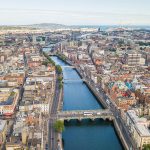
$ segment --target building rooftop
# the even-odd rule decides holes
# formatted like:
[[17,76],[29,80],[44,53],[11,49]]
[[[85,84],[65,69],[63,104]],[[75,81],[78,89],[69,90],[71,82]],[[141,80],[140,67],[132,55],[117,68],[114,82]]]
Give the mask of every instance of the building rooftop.
[[15,97],[12,96],[8,97],[8,99],[4,101],[0,102],[0,105],[11,105],[13,102],[14,98]]
[[142,117],[141,119],[139,116],[138,117],[135,111],[134,110],[130,110],[127,112],[134,123],[135,127],[140,135],[143,136],[150,136],[150,131],[147,125],[148,121],[147,123],[147,119]]

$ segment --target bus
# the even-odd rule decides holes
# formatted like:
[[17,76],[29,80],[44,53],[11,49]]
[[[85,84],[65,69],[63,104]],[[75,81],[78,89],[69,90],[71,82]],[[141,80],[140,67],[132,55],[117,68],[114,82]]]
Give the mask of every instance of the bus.
[[84,112],[83,115],[85,115],[90,116],[94,114],[91,112]]

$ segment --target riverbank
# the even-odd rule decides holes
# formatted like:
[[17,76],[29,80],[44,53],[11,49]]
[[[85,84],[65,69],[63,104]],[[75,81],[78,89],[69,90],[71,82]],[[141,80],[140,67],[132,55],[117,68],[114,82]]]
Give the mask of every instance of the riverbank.
[[[64,101],[63,110],[79,110],[77,106],[76,108],[76,105],[80,106],[80,110],[87,110],[92,108],[93,109],[103,109],[96,106],[96,107],[92,104],[92,105],[90,104],[94,102],[94,104],[96,100],[98,104],[98,99],[97,95],[92,92],[93,87],[92,89],[90,86],[88,86],[84,81],[84,85],[83,83],[76,83],[74,82],[70,83],[64,83],[64,86],[63,86],[65,90],[62,92],[64,92],[64,96],[63,103]],[[72,68],[66,69],[68,68],[64,69],[63,70],[63,75],[64,79],[68,79],[68,77],[71,79],[79,79],[80,81],[79,77],[77,77],[77,75],[80,76],[82,79],[82,77],[76,68],[75,70],[74,68],[74,72]],[[72,65],[71,62],[67,61],[67,63],[62,60],[58,57],[52,57],[52,58],[55,62],[57,64],[61,66],[70,65]],[[113,124],[113,130],[115,131],[115,135],[111,130],[111,133],[106,136],[109,136],[114,137],[115,141],[116,143],[118,138],[120,145],[121,144],[122,145],[119,139],[121,138],[117,137],[117,138],[114,136],[118,136],[118,134],[115,129],[115,127]],[[117,142],[116,144],[111,142],[113,141],[107,137],[110,141],[109,141],[113,146],[117,147],[119,146]],[[87,95],[86,99],[84,98],[86,101],[85,100],[85,105],[84,105],[80,103],[84,103],[83,99],[84,93],[87,93]],[[66,129],[63,133],[63,137],[64,141],[68,143],[68,138],[64,137],[64,133],[66,133]],[[99,147],[104,147],[102,146],[103,144],[106,146],[107,148],[107,144],[104,144],[105,143],[105,141],[101,146],[101,144],[96,142],[96,145],[99,145]],[[93,126],[91,129],[90,127],[90,129],[92,133],[95,129],[93,130]],[[79,101],[80,104],[76,104],[76,100]],[[89,103],[90,107],[84,106],[88,104],[86,103]],[[89,93],[93,94],[91,96],[89,95],[88,97],[88,93]],[[87,90],[86,91],[82,89],[83,87]],[[119,150],[123,148],[117,148],[114,150],[118,149]],[[89,98],[93,95],[94,98]],[[87,134],[88,132],[88,131],[84,133]],[[101,103],[101,101],[99,101],[100,105]],[[72,134],[72,131],[69,133]],[[100,127],[101,129],[101,125],[100,123]],[[81,127],[82,126],[80,126],[79,131]],[[67,150],[66,148],[65,146],[65,150]],[[78,145],[73,145],[75,146],[79,145],[77,144]],[[96,127],[94,127],[94,128],[98,128]],[[95,139],[96,141],[98,140],[96,139]],[[88,102],[91,101],[90,103]],[[76,75],[74,74],[78,74]],[[81,87],[81,91],[80,89]],[[106,127],[107,129],[107,126]],[[87,142],[88,144],[88,141]]]
[[[101,99],[103,99],[96,89],[96,88],[91,85],[88,81],[84,80],[84,82],[85,84],[95,97],[98,102],[103,105],[104,108],[108,108],[107,104],[106,102]],[[118,137],[123,145],[124,148],[128,150],[129,149],[124,138],[123,134],[122,134],[118,124],[116,120],[114,119],[113,121],[114,127]],[[75,68],[75,70],[82,79],[84,78],[80,72],[81,71],[77,68]],[[65,60],[61,60],[65,62],[65,63],[72,66],[73,65],[70,61],[66,60],[64,61]],[[61,59],[60,57],[57,58]]]
[[[103,108],[108,108],[106,102],[102,101],[102,97],[100,97],[100,96],[94,88],[92,87],[91,86],[86,80],[82,81],[84,82],[92,93],[96,98],[99,103],[102,104]],[[65,60],[60,57],[60,55],[55,54],[54,56],[58,57],[60,59],[66,63],[67,64],[71,66],[74,66],[74,64],[73,64],[68,60],[67,59]],[[74,70],[77,72],[81,79],[85,79],[84,78],[80,72],[78,68],[75,67]]]

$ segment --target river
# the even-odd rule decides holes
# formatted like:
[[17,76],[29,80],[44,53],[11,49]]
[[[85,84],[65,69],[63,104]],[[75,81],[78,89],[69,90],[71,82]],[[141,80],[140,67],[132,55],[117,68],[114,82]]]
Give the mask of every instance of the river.
[[[112,122],[100,120],[100,119],[93,121],[87,119],[80,122],[76,120],[72,120],[68,122],[65,122],[65,130],[62,135],[64,146],[64,150],[123,150],[122,144],[121,144],[119,139],[116,133]],[[51,57],[55,62],[56,64],[61,66],[63,69],[64,87],[63,106],[63,110],[82,110],[99,109],[103,109],[103,106],[98,102],[96,98],[89,89],[86,85],[86,84],[82,82],[82,80],[78,74],[74,69],[70,68],[66,68],[63,66],[68,66],[68,65],[57,57],[53,56],[55,57]]]

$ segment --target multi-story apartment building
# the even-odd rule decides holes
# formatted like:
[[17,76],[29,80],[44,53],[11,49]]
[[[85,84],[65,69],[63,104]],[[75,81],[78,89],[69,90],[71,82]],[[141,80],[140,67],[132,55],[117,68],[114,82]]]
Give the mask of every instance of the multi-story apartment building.
[[147,119],[143,117],[139,117],[134,110],[128,110],[126,114],[126,123],[129,128],[129,133],[130,131],[131,135],[135,142],[137,146],[137,150],[138,149],[142,150],[143,149],[143,145],[150,144],[150,134],[149,129],[150,123],[148,119],[147,121]]
[[130,66],[140,65],[141,59],[142,54],[141,56],[141,54],[134,51],[129,51],[127,52],[126,52],[125,56],[125,60],[126,64],[128,64]]

